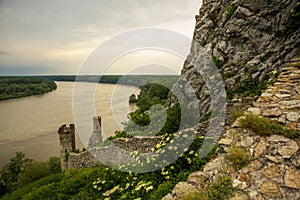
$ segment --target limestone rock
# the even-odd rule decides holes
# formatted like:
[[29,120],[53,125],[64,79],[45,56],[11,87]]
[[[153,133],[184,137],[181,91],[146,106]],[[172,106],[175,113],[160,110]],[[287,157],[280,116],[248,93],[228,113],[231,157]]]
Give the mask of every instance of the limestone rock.
[[228,138],[224,138],[220,140],[219,140],[218,144],[224,145],[228,145],[232,144],[233,140]]
[[280,176],[280,170],[278,166],[276,165],[272,165],[270,166],[265,169],[264,168],[263,175],[266,177],[271,178],[275,178]]
[[290,112],[288,113],[287,113],[286,117],[288,120],[293,122],[297,122],[300,117],[300,114],[297,112]]
[[276,183],[269,181],[265,182],[261,185],[261,186],[259,190],[261,193],[268,197],[275,198],[281,198],[282,196],[282,195],[279,190],[278,185],[277,187]]
[[233,128],[238,128],[242,126],[240,122],[241,119],[245,119],[245,116],[241,116],[243,117],[240,117],[237,119],[235,121],[232,125]]
[[253,108],[248,108],[248,110],[247,111],[252,114],[256,115],[260,115],[261,114],[261,110],[260,109],[256,107],[251,107]]
[[236,192],[234,196],[231,198],[229,199],[232,200],[249,200],[249,196],[247,194],[240,192]]
[[282,111],[278,109],[267,109],[263,111],[263,115],[269,117],[277,117],[281,115],[282,113]]
[[189,194],[191,194],[195,192],[197,192],[197,190],[186,182],[179,182],[175,187],[172,192],[172,195],[176,198],[181,198]]
[[218,157],[213,160],[212,160],[205,165],[203,171],[204,172],[213,173],[217,173],[222,169],[222,165],[224,165],[224,158],[225,157],[222,156]]
[[275,163],[279,163],[283,162],[283,159],[281,159],[271,155],[266,155],[265,157],[271,161]]
[[300,189],[300,174],[299,170],[293,169],[287,169],[284,176],[284,184],[288,187],[298,189]]
[[294,141],[292,141],[288,143],[284,146],[282,146],[279,150],[278,148],[278,153],[284,158],[289,158],[293,156],[299,149],[298,144]]
[[300,167],[300,153],[297,153],[299,154],[295,156],[292,160],[292,164],[297,167]]
[[195,172],[189,175],[187,182],[192,185],[198,187],[202,186],[205,181],[208,180],[209,177],[204,173],[200,171],[196,172]]
[[173,196],[169,193],[160,200],[174,200]]
[[290,142],[291,140],[290,139],[283,136],[277,135],[273,135],[269,137],[268,137],[267,141],[270,142]]
[[267,146],[266,147],[267,143],[265,141],[261,140],[256,146],[254,150],[254,157],[257,158],[259,157],[266,152]]

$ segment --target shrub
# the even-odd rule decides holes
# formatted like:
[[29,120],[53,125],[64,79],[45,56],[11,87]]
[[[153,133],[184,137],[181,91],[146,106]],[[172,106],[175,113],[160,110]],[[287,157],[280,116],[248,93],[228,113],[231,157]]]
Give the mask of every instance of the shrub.
[[233,148],[229,149],[227,156],[227,158],[232,164],[235,168],[239,169],[249,164],[250,160],[250,156],[249,155],[244,148],[240,147],[231,147]]
[[282,135],[289,138],[296,138],[300,137],[300,131],[296,130],[292,130],[287,128],[280,124],[275,122],[272,122],[268,119],[264,117],[251,114],[250,115],[246,115],[245,117],[240,119],[240,124],[241,122],[242,127],[251,129],[252,131],[261,136],[269,136],[275,134]]
[[228,199],[234,195],[235,190],[232,183],[230,176],[227,176],[223,175],[218,177],[217,177],[216,181],[212,184],[209,186],[208,193],[209,199],[214,200],[218,199],[219,200],[223,200]]
[[231,3],[226,9],[226,13],[227,19],[231,18],[231,17],[237,8],[239,6],[235,3]]
[[218,69],[220,69],[224,64],[222,61],[215,56],[212,56],[212,59]]
[[50,175],[50,171],[48,167],[48,164],[44,162],[38,162],[34,161],[36,162],[31,162],[26,165],[23,173],[19,174],[17,184],[20,186],[22,186],[37,180],[43,177]]
[[230,121],[234,121],[238,118],[244,115],[244,110],[235,108],[230,111],[229,116]]
[[52,156],[54,157],[51,157],[49,158],[47,164],[48,162],[48,166],[51,174],[60,173],[61,171],[61,159],[58,157]]
[[291,10],[289,18],[286,26],[286,30],[285,32],[286,36],[288,36],[295,32],[295,31],[299,29],[300,23],[300,4],[299,0],[298,1],[293,9]]

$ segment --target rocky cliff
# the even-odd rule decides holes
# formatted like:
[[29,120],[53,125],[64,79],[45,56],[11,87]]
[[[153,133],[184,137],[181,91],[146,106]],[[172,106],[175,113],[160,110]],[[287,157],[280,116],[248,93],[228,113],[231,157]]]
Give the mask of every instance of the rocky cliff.
[[[300,143],[299,137],[300,123],[300,68],[299,51],[300,3],[296,0],[237,0],[233,1],[219,0],[205,0],[199,13],[196,17],[196,25],[191,50],[182,70],[182,75],[187,78],[200,100],[200,112],[205,113],[209,112],[210,96],[205,81],[194,64],[197,59],[203,55],[203,49],[210,55],[218,68],[224,81],[228,99],[234,99],[227,102],[231,105],[244,100],[237,97],[255,96],[258,98],[246,98],[247,102],[247,112],[233,123],[227,123],[225,130],[218,143],[218,149],[215,156],[204,166],[203,170],[191,174],[186,182],[179,182],[172,191],[162,199],[165,200],[194,199],[217,199],[208,195],[212,186],[214,193],[229,192],[233,186],[234,194],[221,198],[234,200],[271,199],[300,199],[300,191],[299,151]],[[258,132],[241,125],[241,120],[251,116],[258,116],[258,120],[267,119],[271,121],[272,126],[279,128],[279,123],[288,127],[297,134],[295,137],[289,138],[277,134],[275,129],[264,135],[260,135]],[[223,182],[216,188],[219,177],[228,177],[233,181],[226,186]],[[234,166],[235,161],[240,164],[245,161],[242,166]],[[240,155],[231,160],[233,154],[237,155],[237,151]],[[263,131],[266,127],[259,126]]]
[[[220,176],[229,176],[232,181],[232,186],[217,187],[219,191],[229,191],[233,186],[235,193],[230,197],[221,199],[240,200],[262,200],[266,199],[270,200],[277,199],[298,200],[300,197],[300,146],[299,131],[297,136],[292,139],[276,134],[275,130],[268,134],[262,134],[258,132],[265,131],[267,127],[260,127],[260,131],[246,128],[240,122],[248,116],[256,115],[261,115],[275,121],[289,125],[291,129],[300,131],[300,69],[300,58],[289,61],[291,62],[284,67],[282,72],[273,86],[269,86],[265,92],[252,105],[248,105],[247,111],[244,116],[239,117],[235,122],[226,126],[226,130],[218,142],[218,149],[215,156],[204,166],[202,171],[191,173],[186,182],[181,182],[176,185],[172,192],[165,196],[162,200],[199,199],[216,199],[200,194],[207,194],[207,185],[214,184]],[[235,160],[231,159],[235,156]]]
[[[197,58],[201,48],[207,51],[212,57],[220,71],[224,81],[227,92],[227,97],[232,98],[240,96],[259,95],[261,90],[267,87],[278,74],[282,66],[299,53],[300,32],[299,29],[299,2],[296,0],[237,0],[233,1],[225,0],[208,0],[203,2],[199,15],[196,16],[196,23],[191,51],[184,65],[182,72],[196,91],[198,96],[204,104],[207,104],[209,97],[205,83],[202,78],[193,65],[193,61]],[[208,106],[201,104],[200,109],[208,110]]]

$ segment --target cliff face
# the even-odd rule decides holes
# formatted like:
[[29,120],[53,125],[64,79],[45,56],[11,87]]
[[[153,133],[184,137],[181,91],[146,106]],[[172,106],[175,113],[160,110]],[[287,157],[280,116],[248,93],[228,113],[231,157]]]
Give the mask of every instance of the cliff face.
[[[193,41],[190,54],[184,65],[182,72],[196,91],[199,97],[201,102],[206,102],[209,98],[205,84],[199,73],[193,66],[193,58],[196,58],[200,50],[199,44],[211,55],[220,71],[224,81],[228,97],[233,98],[242,95],[259,95],[255,93],[256,89],[264,88],[283,66],[291,59],[298,55],[299,51],[300,36],[299,26],[295,24],[299,17],[295,17],[295,13],[299,8],[299,2],[297,6],[297,0],[272,0],[267,1],[259,0],[237,0],[233,1],[223,0],[208,0],[203,3],[199,15],[196,16],[196,24]],[[207,109],[209,108],[203,105],[199,107]]]

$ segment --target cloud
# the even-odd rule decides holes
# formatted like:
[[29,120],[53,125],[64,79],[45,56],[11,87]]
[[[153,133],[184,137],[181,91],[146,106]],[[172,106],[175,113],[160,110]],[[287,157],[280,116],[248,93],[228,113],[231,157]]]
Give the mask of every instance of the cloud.
[[106,39],[121,32],[136,28],[147,27],[157,27],[170,29],[192,37],[194,26],[194,17],[197,13],[201,3],[197,0],[164,0],[160,1],[154,0],[91,0],[87,1],[77,0],[52,1],[20,0],[0,0],[0,25],[1,29],[0,36],[0,43],[7,53],[14,52],[9,59],[0,59],[0,66],[15,66],[20,65],[31,66],[35,65],[40,66],[46,66],[45,62],[53,64],[53,70],[58,65],[61,69],[61,73],[65,73],[72,67],[75,74],[81,63],[90,52]]
[[[0,49],[0,55],[7,55],[11,53],[6,51],[1,51]],[[1,2],[1,0],[0,0],[0,4]]]

